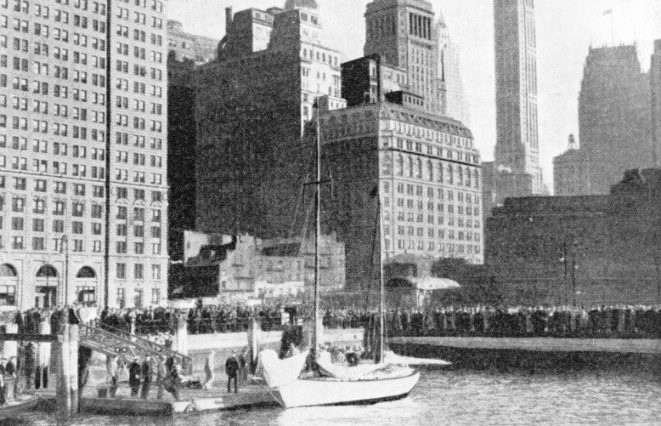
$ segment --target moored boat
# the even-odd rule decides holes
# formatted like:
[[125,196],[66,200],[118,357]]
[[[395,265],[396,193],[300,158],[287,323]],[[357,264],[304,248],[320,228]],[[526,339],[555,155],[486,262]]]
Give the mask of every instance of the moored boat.
[[[285,408],[328,405],[366,404],[399,399],[408,396],[419,380],[420,374],[413,369],[399,362],[389,363],[385,356],[385,326],[384,322],[385,306],[383,284],[383,262],[379,260],[380,270],[380,303],[377,326],[378,340],[373,348],[374,362],[362,362],[352,366],[335,365],[331,361],[329,353],[322,348],[319,301],[320,229],[321,142],[320,137],[319,114],[317,110],[316,119],[317,157],[316,161],[315,228],[315,262],[314,299],[312,341],[308,352],[280,361],[272,350],[260,353],[261,374],[277,400]],[[380,201],[378,209],[380,213]]]

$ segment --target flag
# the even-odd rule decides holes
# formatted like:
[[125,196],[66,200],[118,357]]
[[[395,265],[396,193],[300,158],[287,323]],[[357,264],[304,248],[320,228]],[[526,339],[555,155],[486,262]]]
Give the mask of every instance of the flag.
[[603,16],[609,15],[613,13],[613,9],[611,9],[613,8],[609,9],[603,12]]

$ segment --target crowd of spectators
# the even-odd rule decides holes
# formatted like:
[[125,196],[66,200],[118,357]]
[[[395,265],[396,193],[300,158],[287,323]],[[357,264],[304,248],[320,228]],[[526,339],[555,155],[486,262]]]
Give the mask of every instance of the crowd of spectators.
[[612,306],[576,307],[570,306],[548,307],[543,306],[531,307],[436,307],[425,310],[396,310],[388,312],[387,321],[390,335],[405,336],[473,336],[496,337],[564,337],[587,338],[661,338],[661,307],[616,305]]
[[[545,306],[527,307],[489,307],[485,306],[457,307],[430,306],[425,309],[391,309],[387,311],[385,320],[388,334],[392,336],[476,336],[499,337],[634,337],[661,338],[661,307],[617,305],[613,306],[579,307],[568,306],[550,307]],[[109,330],[161,338],[173,335],[178,325],[184,323],[189,334],[202,334],[240,332],[247,331],[252,317],[256,318],[264,331],[282,330],[286,324],[300,324],[302,319],[311,317],[309,310],[303,306],[265,305],[256,307],[199,304],[192,309],[157,308],[135,309],[99,309],[93,325]],[[64,315],[69,315],[69,322],[78,321],[74,310],[57,310],[31,309],[26,312],[12,314],[10,321],[18,324],[18,333],[43,333],[45,321],[49,323],[48,331],[53,333]],[[322,318],[324,327],[330,329],[349,329],[366,327],[375,311],[355,308],[323,309]]]

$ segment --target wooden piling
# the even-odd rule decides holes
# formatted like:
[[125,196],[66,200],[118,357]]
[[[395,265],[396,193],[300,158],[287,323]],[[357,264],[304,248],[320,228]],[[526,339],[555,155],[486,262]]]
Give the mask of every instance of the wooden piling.
[[56,343],[57,351],[59,355],[59,363],[57,371],[57,392],[56,399],[58,420],[65,421],[71,418],[74,414],[78,412],[79,403],[78,386],[78,325],[62,324],[58,334],[58,339]]

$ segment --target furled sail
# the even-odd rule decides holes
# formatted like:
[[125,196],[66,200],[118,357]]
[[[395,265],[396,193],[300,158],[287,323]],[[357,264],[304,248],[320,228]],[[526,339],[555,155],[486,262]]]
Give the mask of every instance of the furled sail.
[[279,387],[290,383],[297,380],[306,362],[309,351],[305,351],[292,357],[284,359],[279,359],[277,352],[271,349],[267,349],[260,352],[256,376],[264,379],[269,387]]

